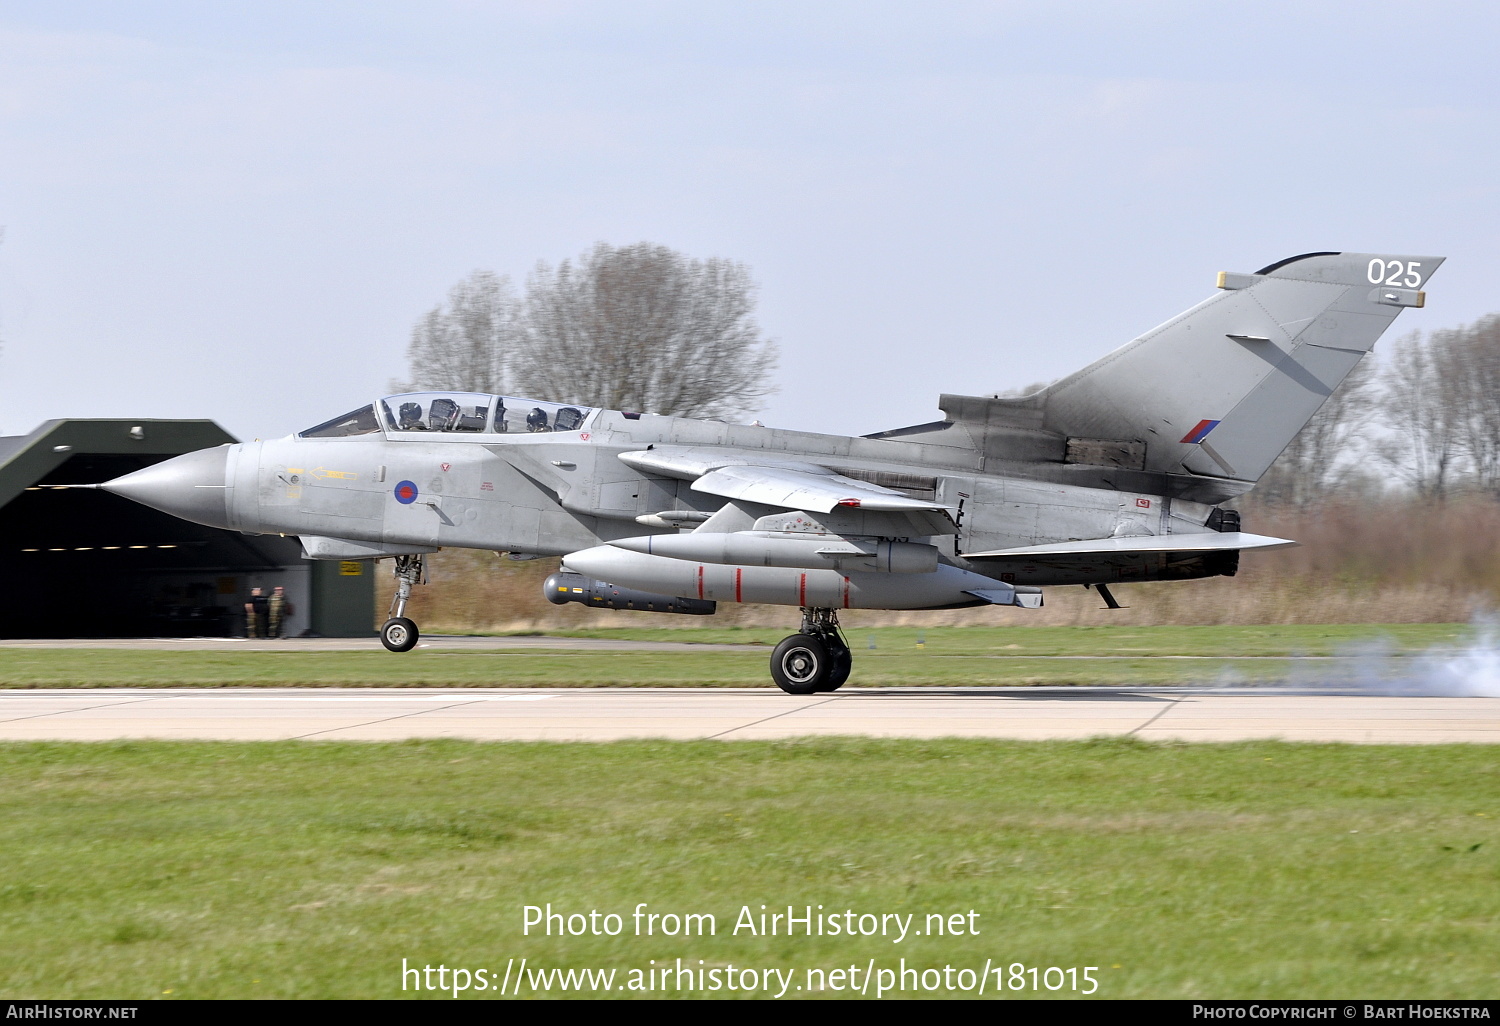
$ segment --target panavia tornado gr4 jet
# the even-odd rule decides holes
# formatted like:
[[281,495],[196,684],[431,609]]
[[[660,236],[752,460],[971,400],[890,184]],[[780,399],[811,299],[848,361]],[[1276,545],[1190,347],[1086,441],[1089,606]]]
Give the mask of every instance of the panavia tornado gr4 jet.
[[774,649],[770,674],[781,688],[796,695],[837,689],[851,674],[851,653],[838,627],[844,609],[941,609],[989,604],[1038,607],[1044,586],[1093,585],[1111,606],[1110,584],[1235,575],[1241,551],[1295,544],[1240,531],[1238,514],[1218,507],[1251,487],[1404,308],[1424,305],[1423,287],[1442,257],[1313,252],[1277,262],[1252,273],[1220,273],[1217,293],[1081,370],[1025,398],[943,395],[941,420],[854,438],[476,394],[422,393],[387,397],[286,439],[236,444],[184,455],[101,485],[107,490],[197,523],[254,534],[296,535],[310,559],[393,560],[398,589],[381,639],[392,652],[413,648],[419,629],[403,614],[413,585],[424,582],[424,557],[444,545],[563,557],[562,570],[545,581],[546,599],[603,608],[706,615],[721,601],[799,606],[801,629]]

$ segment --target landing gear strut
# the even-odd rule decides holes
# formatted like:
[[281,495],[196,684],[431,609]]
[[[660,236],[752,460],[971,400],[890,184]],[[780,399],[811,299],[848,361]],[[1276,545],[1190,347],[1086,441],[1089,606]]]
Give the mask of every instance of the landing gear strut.
[[394,652],[405,652],[416,646],[420,635],[416,624],[404,615],[413,585],[426,584],[426,569],[423,554],[396,556],[393,573],[398,582],[389,613],[390,617],[379,632],[383,646]]
[[852,654],[840,631],[836,611],[830,608],[809,608],[802,609],[803,620],[800,632],[785,639],[776,647],[771,660],[771,673],[776,684],[787,693],[801,695],[835,691],[846,682],[852,669]]

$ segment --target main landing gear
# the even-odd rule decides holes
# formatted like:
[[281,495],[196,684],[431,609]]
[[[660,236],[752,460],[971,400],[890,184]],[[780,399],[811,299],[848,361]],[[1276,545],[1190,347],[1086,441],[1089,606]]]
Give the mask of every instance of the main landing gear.
[[775,649],[771,661],[771,673],[776,684],[787,693],[801,695],[835,691],[846,682],[852,669],[852,654],[840,631],[836,611],[830,608],[804,608],[800,632],[784,639]]
[[426,569],[423,554],[396,556],[393,573],[397,580],[396,590],[390,610],[390,617],[381,628],[380,635],[383,646],[394,652],[405,652],[415,647],[420,637],[417,625],[404,615],[407,603],[414,585],[426,583]]

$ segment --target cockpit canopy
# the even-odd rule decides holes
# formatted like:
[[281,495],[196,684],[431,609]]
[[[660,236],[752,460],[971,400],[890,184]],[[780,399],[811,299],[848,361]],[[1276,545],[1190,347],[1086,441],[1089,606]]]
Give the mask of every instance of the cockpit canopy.
[[411,393],[393,396],[301,432],[301,437],[336,437],[376,433],[385,430],[393,432],[448,432],[482,434],[578,431],[594,411],[590,408],[522,398],[455,392]]
[[490,411],[495,402],[491,396],[465,393],[412,393],[387,398],[380,403],[389,430],[401,432],[419,431],[485,433],[490,432]]

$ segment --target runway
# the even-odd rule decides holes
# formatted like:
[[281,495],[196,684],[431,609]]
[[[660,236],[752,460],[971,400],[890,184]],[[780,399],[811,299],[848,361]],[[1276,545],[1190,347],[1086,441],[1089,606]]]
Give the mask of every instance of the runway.
[[747,740],[819,735],[1065,739],[1128,735],[1150,740],[1227,741],[1254,739],[1364,743],[1500,743],[1500,698],[1337,695],[1266,689],[968,687],[907,689],[847,689],[831,695],[793,697],[772,689],[158,689],[20,690],[0,692],[0,741],[159,739],[272,740],[290,739],[387,741],[414,738],[462,738],[486,740],[605,741],[632,738]]

